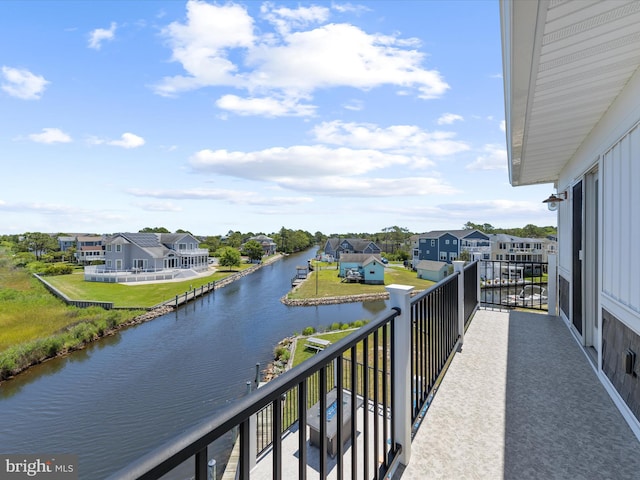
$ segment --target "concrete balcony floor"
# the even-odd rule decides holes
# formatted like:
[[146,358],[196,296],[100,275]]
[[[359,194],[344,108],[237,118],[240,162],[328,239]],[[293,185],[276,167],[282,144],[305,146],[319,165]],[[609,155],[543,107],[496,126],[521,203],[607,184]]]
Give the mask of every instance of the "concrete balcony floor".
[[[472,479],[484,480],[503,479],[556,479],[579,480],[614,479],[640,479],[640,444],[599,381],[589,360],[561,319],[543,314],[514,311],[479,310],[467,330],[463,350],[455,355],[412,443],[412,455],[408,467],[399,466],[393,480],[445,479],[449,480]],[[298,430],[294,427],[283,440],[283,478],[298,478]],[[251,478],[259,480],[272,478],[272,457],[269,449],[251,473]],[[308,445],[309,464],[306,471],[309,479],[318,479],[319,450]],[[351,441],[345,445],[344,470],[346,478],[350,478]],[[363,443],[362,422],[364,408],[358,410],[358,447],[361,452]],[[328,458],[329,478],[336,479],[336,458]],[[371,423],[375,422],[372,408],[367,409]],[[370,473],[375,468],[371,458]]]
[[562,320],[548,315],[515,311],[505,312],[479,310],[467,330],[462,351],[455,356],[412,443],[412,456],[408,466],[398,470],[395,480],[440,479],[640,479],[640,444],[599,381],[591,364]]

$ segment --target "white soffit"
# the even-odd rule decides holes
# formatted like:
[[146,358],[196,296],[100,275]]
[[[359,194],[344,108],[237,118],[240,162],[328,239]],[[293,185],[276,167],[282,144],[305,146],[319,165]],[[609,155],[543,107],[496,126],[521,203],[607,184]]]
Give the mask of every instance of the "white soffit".
[[538,2],[527,0],[505,0],[502,5],[503,49],[508,130],[510,179],[513,186],[555,182],[562,168],[570,159],[619,94],[640,64],[640,1],[542,0]]

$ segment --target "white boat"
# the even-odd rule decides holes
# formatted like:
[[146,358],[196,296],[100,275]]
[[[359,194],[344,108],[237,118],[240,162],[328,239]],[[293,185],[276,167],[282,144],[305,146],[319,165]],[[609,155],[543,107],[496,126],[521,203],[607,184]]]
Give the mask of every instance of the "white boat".
[[519,306],[524,307],[538,307],[547,303],[548,299],[545,288],[538,285],[527,285],[517,294],[509,295],[502,300],[503,305],[515,307]]

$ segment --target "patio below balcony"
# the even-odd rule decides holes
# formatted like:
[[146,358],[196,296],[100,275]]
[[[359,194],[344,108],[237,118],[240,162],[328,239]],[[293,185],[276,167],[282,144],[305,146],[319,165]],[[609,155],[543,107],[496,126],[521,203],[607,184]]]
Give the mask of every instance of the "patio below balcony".
[[543,314],[514,311],[478,310],[466,333],[462,351],[455,355],[412,443],[412,456],[407,468],[400,467],[394,476],[395,480],[432,479],[583,479],[604,478],[627,479],[638,478],[640,470],[640,443],[597,378],[594,368],[561,319]]

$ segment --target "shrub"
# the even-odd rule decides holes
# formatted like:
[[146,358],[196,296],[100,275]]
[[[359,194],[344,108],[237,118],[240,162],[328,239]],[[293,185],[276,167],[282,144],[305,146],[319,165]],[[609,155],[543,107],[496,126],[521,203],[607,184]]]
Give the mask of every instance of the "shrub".
[[365,323],[361,320],[358,320],[352,323],[352,324],[354,328],[359,328],[363,326],[364,324]]
[[51,276],[60,275],[71,274],[73,271],[73,267],[68,264],[51,264],[45,266],[42,271],[43,275]]
[[311,335],[315,333],[315,329],[313,327],[309,326],[305,328],[304,329],[302,333],[302,334],[306,336]]
[[284,363],[288,362],[289,359],[291,354],[290,350],[285,346],[281,345],[278,345],[274,350],[274,356],[277,361],[280,361]]
[[340,326],[340,330],[346,330],[350,328],[349,324],[348,324],[345,323]]
[[333,323],[332,323],[330,328],[332,331],[339,330],[341,326],[339,322],[335,322]]

